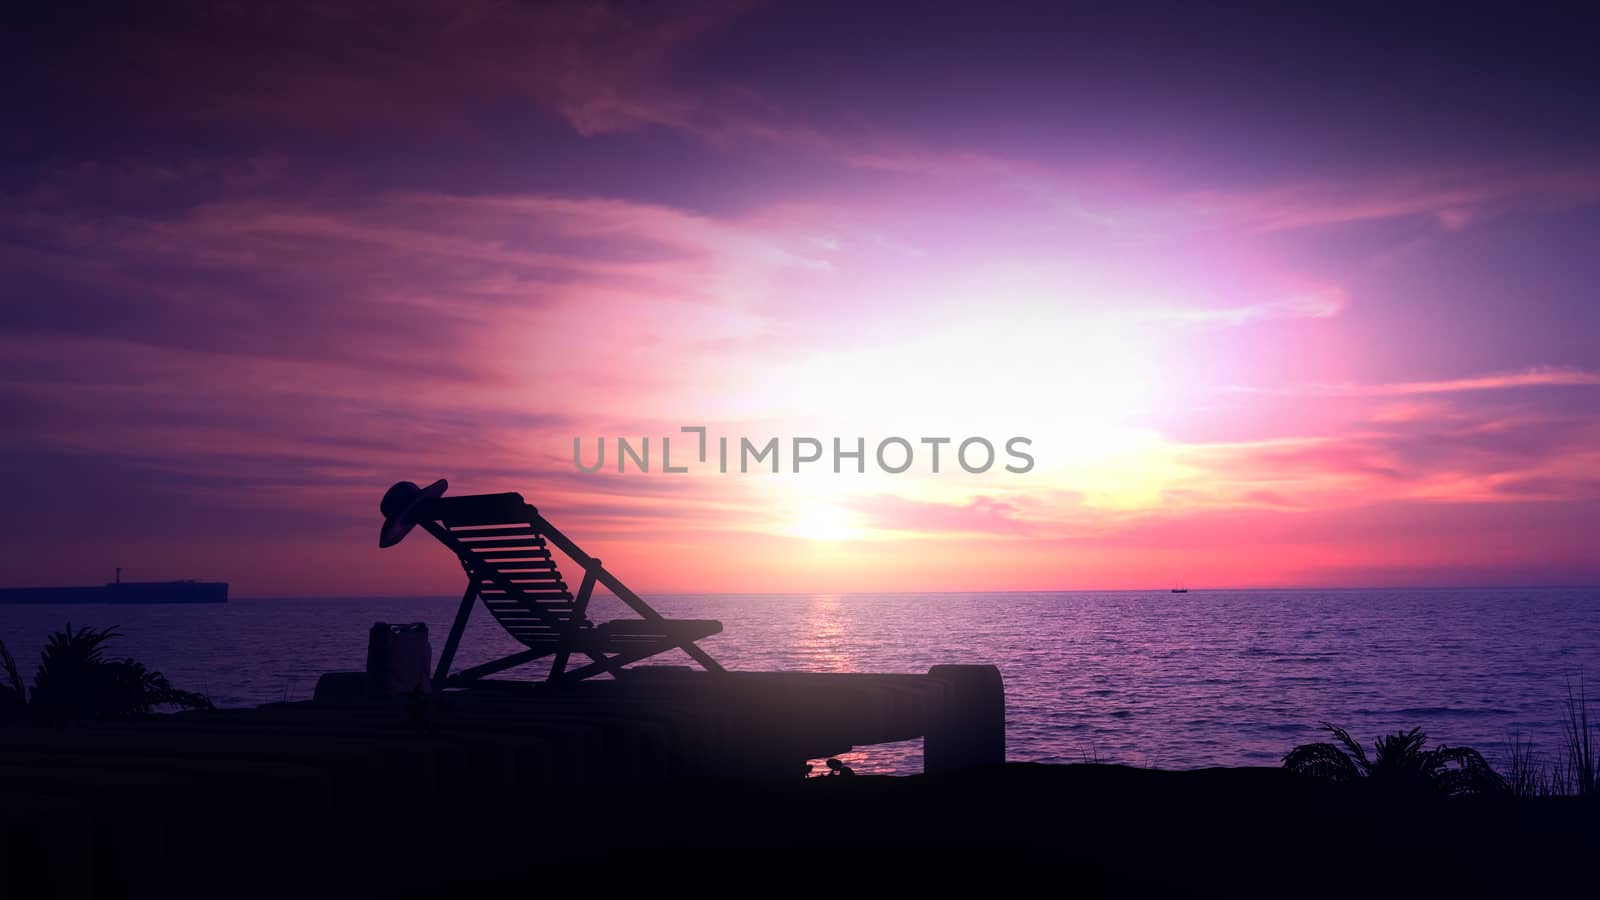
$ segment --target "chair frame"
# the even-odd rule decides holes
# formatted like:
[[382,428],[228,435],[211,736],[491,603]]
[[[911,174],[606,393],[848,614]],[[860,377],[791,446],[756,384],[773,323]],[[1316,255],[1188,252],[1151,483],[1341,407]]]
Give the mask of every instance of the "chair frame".
[[[602,584],[642,618],[641,625],[661,627],[669,622],[604,566],[599,558],[589,555],[516,493],[461,496],[430,501],[418,510],[417,524],[455,553],[469,579],[464,592],[432,679],[436,689],[466,685],[492,674],[529,663],[553,653],[555,657],[547,681],[554,683],[576,681],[606,672],[619,678],[624,666],[675,648],[681,649],[708,672],[720,674],[727,670],[694,643],[700,638],[673,640],[673,635],[663,634],[661,642],[607,656],[604,650],[575,641],[595,587]],[[567,632],[553,648],[532,648],[450,674],[450,669],[473,608],[486,580],[513,594],[521,592],[502,572],[474,564],[470,550],[441,522],[450,508],[463,508],[475,502],[489,504],[514,502],[519,505],[529,527],[580,567],[585,574],[574,597],[572,617]],[[590,657],[589,664],[568,670],[573,652]],[[530,612],[542,616],[550,616],[536,601],[527,604]]]

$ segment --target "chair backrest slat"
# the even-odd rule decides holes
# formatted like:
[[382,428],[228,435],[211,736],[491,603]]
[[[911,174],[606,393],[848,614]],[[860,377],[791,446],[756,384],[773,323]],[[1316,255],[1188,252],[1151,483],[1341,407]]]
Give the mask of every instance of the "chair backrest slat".
[[546,549],[500,549],[480,550],[469,544],[467,546],[475,558],[483,560],[525,560],[529,561],[551,559],[551,553]]
[[[507,539],[529,538],[540,534],[527,520],[518,522],[480,525],[471,525],[458,522],[451,526],[456,533],[469,540]],[[504,517],[495,515],[495,520]]]
[[553,645],[573,623],[575,602],[544,539],[530,521],[529,509],[519,494],[509,493],[442,498],[431,503],[425,513],[448,531],[461,562],[478,583],[481,603],[510,635],[531,648]]
[[500,525],[519,525],[525,528],[529,525],[525,512],[526,505],[519,493],[501,493],[497,494],[471,495],[440,498],[432,502],[425,512],[453,530],[459,526],[470,528]]
[[541,537],[533,534],[520,538],[477,540],[458,533],[462,540],[463,544],[472,548],[476,551],[535,548],[543,548],[547,546]]

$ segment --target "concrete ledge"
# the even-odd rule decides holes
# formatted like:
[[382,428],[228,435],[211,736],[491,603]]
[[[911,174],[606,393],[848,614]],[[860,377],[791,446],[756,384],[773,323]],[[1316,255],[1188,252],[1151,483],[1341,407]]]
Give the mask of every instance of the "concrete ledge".
[[[998,671],[988,666],[951,666],[923,675],[702,672],[641,668],[622,680],[591,680],[568,686],[492,681],[418,700],[365,701],[360,673],[328,675],[319,684],[318,701],[180,714],[119,723],[13,724],[0,732],[0,836],[10,852],[0,854],[0,884],[19,873],[48,878],[51,869],[71,873],[70,894],[113,892],[204,859],[218,869],[270,867],[291,858],[299,865],[433,850],[442,824],[470,828],[515,827],[520,808],[559,818],[547,808],[554,797],[626,796],[696,784],[801,784],[805,760],[841,754],[854,747],[926,736],[929,768],[945,771],[989,765],[1004,756],[1004,700]],[[39,853],[14,852],[39,843]]]

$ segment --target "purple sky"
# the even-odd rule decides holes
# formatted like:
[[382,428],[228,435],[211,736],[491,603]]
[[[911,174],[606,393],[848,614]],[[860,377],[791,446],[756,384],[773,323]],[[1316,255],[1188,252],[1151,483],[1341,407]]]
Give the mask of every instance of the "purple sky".
[[[1551,583],[1600,580],[1593,537],[1600,484],[1600,122],[1591,27],[1525,11],[1339,12],[1317,17],[1154,8],[1126,14],[846,4],[526,4],[465,2],[29,7],[9,33],[6,128],[0,130],[0,408],[8,424],[0,448],[19,511],[0,557],[7,584],[96,581],[121,564],[137,577],[225,577],[244,595],[420,593],[455,577],[420,540],[380,555],[374,545],[377,499],[392,480],[450,477],[455,491],[520,490],[643,587],[674,590],[843,590],[1221,585]],[[1026,476],[583,476],[570,463],[572,437],[664,435],[690,423],[733,435],[1032,435],[1039,466]]]

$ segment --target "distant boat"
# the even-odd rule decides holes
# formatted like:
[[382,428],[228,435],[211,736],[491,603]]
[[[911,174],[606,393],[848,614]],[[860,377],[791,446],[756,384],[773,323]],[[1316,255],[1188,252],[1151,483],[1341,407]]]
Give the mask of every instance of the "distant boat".
[[0,604],[103,603],[129,603],[144,604],[167,603],[227,603],[228,583],[187,580],[159,582],[123,582],[118,568],[116,581],[96,586],[0,588]]
[[1180,583],[1179,585],[1171,589],[1171,593],[1179,594],[1180,593],[1188,593],[1188,589]]

